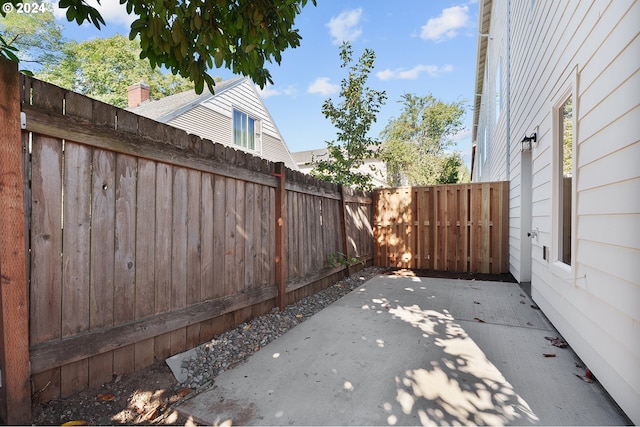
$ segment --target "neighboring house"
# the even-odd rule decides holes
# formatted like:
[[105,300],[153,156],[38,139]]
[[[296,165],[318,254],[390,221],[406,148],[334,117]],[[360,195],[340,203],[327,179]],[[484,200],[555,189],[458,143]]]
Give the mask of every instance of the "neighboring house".
[[[321,149],[310,150],[291,153],[293,156],[299,170],[304,173],[310,174],[315,165],[318,161],[328,159],[328,151],[325,147]],[[357,170],[363,173],[368,174],[372,177],[373,188],[385,187],[387,186],[386,179],[386,168],[384,162],[376,159],[369,159],[364,161],[366,162]]]
[[283,162],[288,168],[298,170],[290,152],[275,123],[254,86],[248,78],[238,77],[216,83],[213,94],[206,90],[199,96],[192,90],[172,95],[149,102],[149,87],[142,82],[129,87],[129,111],[184,130],[189,133],[208,139],[214,142],[240,149],[274,162]]
[[610,394],[635,424],[640,422],[640,222],[640,2],[632,0],[529,1],[479,0],[479,29],[473,133],[474,152],[472,181],[510,180],[510,271],[519,282],[530,282],[533,299]]

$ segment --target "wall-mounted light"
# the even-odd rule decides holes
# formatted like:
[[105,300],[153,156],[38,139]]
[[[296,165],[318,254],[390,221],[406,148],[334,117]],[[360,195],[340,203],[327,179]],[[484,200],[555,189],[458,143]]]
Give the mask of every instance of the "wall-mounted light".
[[521,141],[522,147],[522,151],[532,151],[533,147],[533,143],[537,142],[537,133],[535,132],[528,136],[525,135]]

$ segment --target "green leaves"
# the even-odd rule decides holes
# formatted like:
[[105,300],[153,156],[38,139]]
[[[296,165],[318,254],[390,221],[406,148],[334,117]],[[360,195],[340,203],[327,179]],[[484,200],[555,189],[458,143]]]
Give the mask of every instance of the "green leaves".
[[[348,76],[342,80],[340,94],[341,102],[336,104],[330,99],[326,100],[322,108],[322,112],[338,130],[337,135],[337,141],[327,141],[329,159],[320,161],[312,171],[312,175],[331,182],[355,187],[359,189],[370,190],[372,186],[372,180],[370,174],[358,169],[364,166],[365,161],[377,157],[377,149],[381,142],[368,136],[369,131],[376,118],[378,112],[387,99],[385,91],[375,91],[366,86],[368,78],[373,69],[375,60],[375,52],[366,48],[358,62],[350,66]],[[342,68],[348,67],[352,61],[352,51],[350,43],[344,43],[340,49],[340,57],[342,61]]]
[[464,101],[446,103],[434,97],[430,94],[422,97],[411,94],[404,94],[399,102],[403,103],[404,107],[399,117],[391,119],[381,134],[383,141],[381,156],[387,166],[388,184],[393,186],[404,185],[431,185],[441,183],[449,183],[458,179],[458,171],[463,166],[459,154],[446,152],[453,146],[452,137],[463,129],[462,120],[465,114]]
[[[97,28],[100,29],[100,24],[104,25],[105,21],[96,9],[86,4],[84,0],[60,0],[58,3],[58,7],[62,9],[67,9],[66,16],[68,21],[72,21],[75,20],[78,25],[80,25],[87,21],[92,24]],[[96,0],[99,5],[101,0]]]
[[81,43],[69,42],[64,45],[64,56],[58,64],[48,67],[36,76],[41,79],[120,107],[127,107],[127,87],[142,80],[150,86],[152,98],[158,98],[191,89],[193,83],[186,79],[162,72],[158,69],[152,69],[148,61],[140,59],[141,52],[136,40],[132,41],[120,34],[106,39],[93,39]]
[[6,41],[2,35],[0,35],[0,56],[15,62],[20,62],[16,54],[19,50]]
[[[202,0],[119,0],[126,8],[127,12],[139,16],[132,24],[129,34],[130,40],[139,40],[141,50],[140,59],[147,59],[152,67],[167,67],[174,75],[178,74],[194,83],[196,90],[201,94],[205,83],[212,92],[216,82],[210,73],[211,66],[228,68],[235,74],[246,75],[262,88],[268,83],[273,83],[270,72],[265,66],[269,63],[280,63],[283,51],[300,45],[301,37],[297,29],[293,28],[295,18],[309,0],[272,0],[268,1],[242,0],[229,1],[225,0],[208,1]],[[99,29],[106,23],[97,10],[81,0],[59,0],[58,6],[66,12],[66,18],[79,24],[89,22]],[[0,55],[16,60],[15,51],[5,39],[0,40]],[[9,0],[14,5],[23,0]],[[310,0],[315,5],[317,0]]]
[[[217,68],[226,67],[236,74],[248,76],[261,87],[273,82],[270,73],[265,67],[267,62],[280,62],[282,51],[290,47],[299,46],[301,37],[293,27],[295,17],[308,0],[279,0],[267,2],[257,2],[250,0],[205,2],[201,1],[186,2],[171,0],[156,0],[151,8],[133,7],[141,23],[134,22],[129,38],[139,37],[144,56],[154,65],[162,65],[194,82],[196,91],[201,92],[205,84],[213,91],[214,81],[208,70],[213,64]],[[142,0],[120,0],[129,3],[143,3]]]

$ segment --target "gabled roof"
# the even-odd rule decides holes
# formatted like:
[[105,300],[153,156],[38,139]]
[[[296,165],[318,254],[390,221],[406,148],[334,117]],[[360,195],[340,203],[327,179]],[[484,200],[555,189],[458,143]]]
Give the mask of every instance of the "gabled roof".
[[295,152],[291,153],[295,162],[299,165],[311,164],[319,160],[328,158],[328,152],[327,148],[319,148],[321,149],[310,150]]
[[145,117],[161,122],[165,123],[186,111],[242,83],[247,77],[237,77],[217,82],[214,89],[215,93],[213,95],[206,87],[201,95],[195,94],[195,90],[191,90],[164,97],[160,99],[151,101],[147,101],[136,107],[130,108],[128,110]]

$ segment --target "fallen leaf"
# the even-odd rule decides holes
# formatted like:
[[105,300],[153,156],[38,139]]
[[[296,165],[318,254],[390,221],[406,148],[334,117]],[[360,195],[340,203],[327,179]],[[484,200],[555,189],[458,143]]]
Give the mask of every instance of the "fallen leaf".
[[592,380],[594,379],[594,377],[592,373],[589,369],[586,369],[585,376],[587,379]]
[[526,304],[526,303],[523,299],[522,301],[521,299],[520,304]]
[[527,322],[527,325],[530,326],[534,326],[532,322]]
[[301,314],[296,314],[295,317],[297,318],[301,318],[304,316]]
[[540,310],[540,309],[537,305],[533,304],[532,303],[531,308],[538,310]]
[[248,325],[245,325],[244,329],[247,330],[251,329],[252,327],[252,325],[250,324],[246,324]]
[[89,424],[88,421],[84,420],[73,420],[71,421],[66,422],[62,424],[60,425],[62,426],[84,426]]
[[146,421],[149,421],[154,419],[158,416],[158,412],[160,407],[160,404],[156,404],[143,415],[142,419]]
[[583,381],[587,382],[588,383],[593,383],[593,380],[582,376],[578,374],[576,374],[574,375]]
[[522,296],[524,299],[525,295],[521,293],[519,294],[521,298]]
[[472,302],[475,304],[480,304],[480,302],[476,301]]
[[479,322],[482,323],[486,323],[485,321],[477,317],[475,317],[474,320]]
[[177,390],[176,391],[175,393],[178,398],[183,398],[191,393],[192,393],[193,390],[189,388],[181,388]]
[[556,357],[556,354],[552,353],[546,353],[542,355],[545,357]]
[[569,345],[562,338],[556,337],[545,337],[551,344],[552,345],[559,348],[565,348]]
[[114,395],[110,393],[107,393],[103,394],[101,393],[97,395],[97,398],[102,401],[113,401],[115,400],[115,396]]

